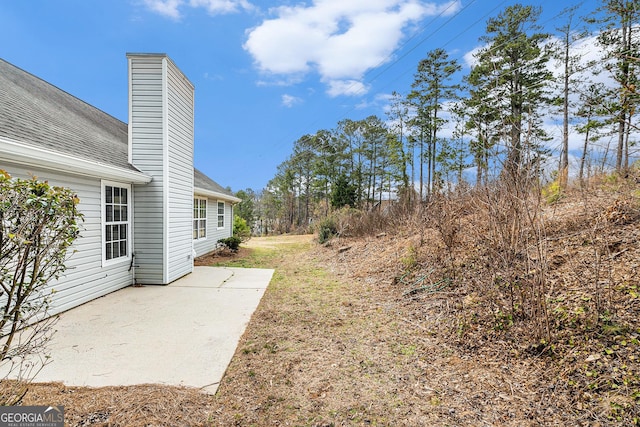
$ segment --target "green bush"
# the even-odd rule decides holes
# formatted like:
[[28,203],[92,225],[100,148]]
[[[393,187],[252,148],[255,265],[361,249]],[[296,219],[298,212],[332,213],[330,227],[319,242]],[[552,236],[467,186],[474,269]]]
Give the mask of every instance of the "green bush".
[[559,201],[562,197],[562,189],[558,180],[554,180],[542,189],[542,195],[545,199],[548,204],[553,204]]
[[223,247],[235,252],[239,249],[239,246],[241,242],[241,239],[235,236],[234,236],[226,238],[220,239],[216,242]]
[[234,215],[233,232],[233,236],[239,238],[243,243],[249,240],[251,236],[251,230],[246,220],[238,215]]
[[319,243],[323,244],[325,243],[337,234],[337,226],[335,220],[331,217],[327,217],[321,222],[318,228],[318,239]]

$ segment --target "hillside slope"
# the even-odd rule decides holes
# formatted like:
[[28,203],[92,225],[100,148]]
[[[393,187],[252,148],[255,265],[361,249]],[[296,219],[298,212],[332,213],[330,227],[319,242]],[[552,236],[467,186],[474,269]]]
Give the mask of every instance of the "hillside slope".
[[517,222],[495,209],[500,203],[488,208],[486,195],[467,196],[444,200],[433,204],[413,220],[400,222],[373,237],[341,238],[329,242],[323,250],[324,258],[334,272],[346,278],[393,290],[407,314],[405,327],[423,331],[423,335],[451,348],[465,366],[464,380],[444,395],[472,404],[478,397],[512,408],[512,421],[529,419],[533,425],[640,425],[640,277],[640,192],[634,182],[612,182],[589,192],[575,190],[550,204],[544,201],[535,209],[520,211],[528,220]]

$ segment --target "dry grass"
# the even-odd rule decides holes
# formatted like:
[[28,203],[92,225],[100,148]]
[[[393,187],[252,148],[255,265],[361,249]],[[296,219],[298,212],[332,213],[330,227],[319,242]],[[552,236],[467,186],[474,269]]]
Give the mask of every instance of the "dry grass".
[[252,318],[215,396],[209,396],[190,389],[150,385],[93,389],[68,387],[58,384],[38,384],[31,388],[24,404],[65,404],[68,425],[139,426],[145,425],[290,426],[564,426],[631,425],[640,423],[640,365],[638,361],[640,305],[638,274],[640,249],[637,194],[632,190],[626,193],[610,192],[572,195],[545,209],[548,270],[546,299],[554,340],[543,345],[530,339],[528,320],[510,318],[503,290],[496,284],[486,249],[475,244],[482,227],[473,222],[482,217],[472,208],[460,208],[459,230],[455,236],[417,218],[406,227],[368,237],[335,239],[320,247],[308,237],[254,238],[234,256],[208,258],[200,262],[277,268],[274,278]]

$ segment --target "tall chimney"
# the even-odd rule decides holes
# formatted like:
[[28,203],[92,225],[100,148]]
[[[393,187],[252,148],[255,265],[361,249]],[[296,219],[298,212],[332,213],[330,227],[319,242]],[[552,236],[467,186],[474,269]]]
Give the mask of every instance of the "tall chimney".
[[194,86],[166,54],[127,53],[129,73],[129,162],[143,172],[153,177],[151,183],[136,188],[133,203],[133,236],[136,270],[136,282],[140,284],[167,284],[193,271],[192,246],[194,124]]

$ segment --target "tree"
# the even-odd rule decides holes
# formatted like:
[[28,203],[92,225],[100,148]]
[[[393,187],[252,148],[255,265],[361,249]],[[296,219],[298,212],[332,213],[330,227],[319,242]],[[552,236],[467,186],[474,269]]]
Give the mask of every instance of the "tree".
[[409,198],[409,204],[411,195],[409,179],[407,168],[410,158],[405,147],[407,123],[409,119],[409,112],[405,101],[401,95],[394,91],[392,97],[389,110],[387,112],[387,116],[390,121],[389,129],[391,138],[389,142],[390,156],[390,162],[395,178],[401,182],[399,193]]
[[258,221],[259,233],[262,235],[267,235],[276,231],[282,231],[280,227],[280,220],[283,214],[283,199],[281,194],[279,188],[275,186],[274,179],[272,179],[267,187],[261,191],[259,198],[258,209]]
[[[376,191],[383,187],[382,181],[385,177],[384,167],[386,167],[388,160],[387,138],[388,132],[386,126],[382,120],[373,114],[361,121],[362,133],[365,143],[363,150],[365,159],[369,166],[365,169],[366,183],[366,201],[369,206],[375,203],[376,199]],[[381,197],[382,189],[379,193]]]
[[[45,358],[41,356],[36,366],[25,363],[32,355],[41,355],[50,336],[51,321],[41,321],[47,318],[54,282],[60,278],[66,269],[67,256],[72,244],[79,235],[79,222],[83,216],[77,211],[78,198],[70,189],[52,186],[35,178],[28,180],[11,178],[5,171],[0,171],[0,309],[2,313],[0,320],[0,365],[5,373],[15,374],[27,383],[43,365]],[[26,385],[19,383],[17,388],[1,396],[0,400],[3,405],[12,405],[18,403],[26,392]],[[24,371],[30,367],[36,371]]]
[[[415,102],[418,119],[416,123],[420,128],[421,141],[426,139],[427,145],[426,153],[427,169],[427,196],[431,194],[436,175],[436,165],[438,153],[438,145],[439,133],[446,121],[441,116],[444,103],[456,99],[459,85],[448,83],[453,75],[461,69],[456,60],[449,60],[448,55],[444,49],[439,48],[429,52],[426,58],[420,61],[412,85],[412,91],[407,97]],[[421,156],[421,162],[425,160]]]
[[324,217],[329,215],[332,184],[337,178],[339,174],[345,172],[346,147],[334,132],[326,130],[320,130],[313,136],[313,145],[317,154],[315,158],[314,171],[313,190],[316,195],[315,199],[323,204],[322,209]]
[[367,149],[367,142],[363,133],[363,121],[355,121],[350,119],[346,119],[339,122],[336,134],[340,145],[346,146],[347,158],[347,170],[346,174],[350,183],[354,185],[356,189],[356,202],[352,207],[360,208],[362,205],[363,197],[367,181],[366,176],[366,162],[365,153]]
[[562,69],[562,84],[561,91],[562,113],[563,117],[562,146],[560,156],[558,181],[561,189],[565,190],[568,181],[569,160],[568,162],[569,149],[570,98],[571,88],[573,81],[572,79],[582,68],[581,64],[582,56],[571,53],[573,44],[586,36],[586,31],[576,31],[574,21],[575,13],[578,9],[579,5],[575,5],[566,9],[562,12],[567,15],[567,21],[565,25],[556,29],[561,35],[560,43],[557,48],[555,55]]
[[462,101],[466,118],[465,129],[472,137],[469,143],[469,150],[473,156],[476,172],[476,186],[488,184],[490,161],[493,157],[495,148],[500,138],[500,128],[499,121],[500,113],[497,107],[497,101],[493,98],[494,94],[487,85],[484,75],[477,73],[472,73],[466,77],[469,88],[469,96]]
[[357,202],[356,187],[352,184],[349,181],[345,174],[340,174],[332,187],[333,189],[331,197],[331,203],[334,208],[339,209],[346,206],[354,207]]
[[233,231],[232,235],[240,240],[241,242],[245,242],[249,240],[251,236],[251,229],[247,223],[245,219],[236,214],[234,217],[233,227]]
[[447,140],[442,146],[438,161],[442,164],[443,174],[447,177],[447,181],[454,181],[449,175],[451,172],[455,172],[455,182],[459,185],[463,183],[463,173],[466,168],[470,166],[467,159],[469,154],[468,147],[465,138],[467,132],[466,123],[466,113],[463,102],[457,102],[450,109],[455,124],[451,139]]
[[583,118],[584,122],[577,125],[576,129],[579,133],[584,134],[583,150],[582,151],[579,170],[579,180],[581,185],[584,185],[584,172],[590,143],[597,141],[600,137],[599,131],[606,125],[607,121],[599,118],[607,109],[602,107],[606,101],[606,91],[604,86],[601,82],[600,84],[592,84],[587,87],[586,91],[580,94],[580,107],[576,113],[577,116]]
[[289,161],[289,166],[295,177],[295,196],[297,197],[298,205],[295,221],[298,226],[309,223],[312,198],[311,190],[313,181],[315,176],[314,166],[316,165],[316,156],[314,144],[315,139],[313,135],[305,135],[294,142],[293,154]]
[[234,195],[242,200],[242,201],[235,206],[234,212],[239,216],[245,220],[247,224],[251,225],[254,221],[257,198],[255,191],[249,188],[245,190],[240,190]]
[[605,29],[598,36],[599,43],[605,50],[605,67],[618,85],[618,102],[615,110],[616,116],[618,139],[616,154],[616,170],[620,173],[626,173],[629,166],[629,137],[632,127],[632,119],[640,99],[640,95],[637,90],[640,63],[637,59],[640,55],[640,38],[638,34],[640,30],[639,20],[640,16],[640,5],[637,1],[623,0],[607,0],[601,9],[606,15],[597,22],[604,24]]
[[[486,30],[487,34],[479,39],[487,45],[476,54],[478,62],[472,69],[470,79],[484,91],[491,92],[490,99],[494,104],[506,133],[503,138],[506,143],[506,152],[504,161],[503,176],[518,181],[528,160],[538,156],[536,141],[546,136],[540,122],[539,110],[550,102],[546,93],[548,81],[553,79],[546,66],[549,56],[542,44],[548,39],[548,34],[536,32],[539,28],[536,23],[542,9],[516,4],[508,7],[496,17],[488,20]],[[528,137],[523,142],[523,136]]]

